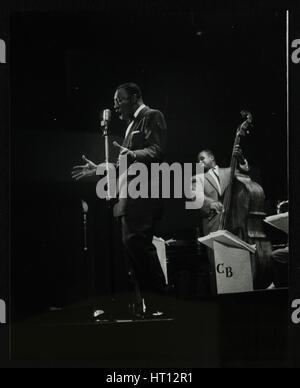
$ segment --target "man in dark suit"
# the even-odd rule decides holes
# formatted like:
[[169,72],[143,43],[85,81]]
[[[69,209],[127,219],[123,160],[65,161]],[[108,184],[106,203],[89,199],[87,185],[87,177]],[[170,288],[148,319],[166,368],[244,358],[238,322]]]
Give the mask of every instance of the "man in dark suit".
[[[204,180],[198,174],[192,178],[192,190],[196,194],[196,190],[203,190],[204,194],[204,201],[202,206],[199,210],[202,221],[202,227],[203,235],[205,236],[218,230],[220,221],[221,214],[224,210],[223,201],[226,190],[228,187],[230,182],[231,168],[221,168],[217,165],[215,157],[212,151],[205,149],[198,154],[197,160],[204,170]],[[215,264],[213,249],[207,248],[209,278],[211,290],[214,294],[216,291]],[[246,173],[249,171],[248,161],[243,156],[239,146],[233,151],[238,158],[240,170]],[[199,185],[195,185],[197,181]]]
[[[152,242],[154,234],[155,223],[162,216],[162,199],[149,198],[132,198],[128,195],[128,198],[119,198],[114,208],[114,216],[120,219],[122,227],[122,237],[124,248],[134,276],[136,289],[140,291],[141,295],[145,300],[147,315],[160,315],[162,297],[166,291],[166,281],[158,258],[156,249]],[[120,119],[128,124],[122,146],[117,143],[113,144],[120,149],[120,157],[126,157],[128,166],[136,162],[143,163],[149,171],[148,192],[151,195],[151,185],[159,183],[151,181],[150,167],[152,163],[159,163],[163,161],[165,153],[167,128],[163,114],[146,106],[143,102],[141,90],[135,83],[126,83],[118,87],[114,96],[114,108]],[[76,180],[87,176],[95,175],[97,167],[94,163],[83,157],[87,165],[77,167],[73,176]],[[127,187],[134,177],[127,175]],[[144,310],[141,304],[137,314],[143,314]]]
[[[203,234],[207,235],[212,232],[217,231],[219,227],[220,217],[223,210],[223,202],[224,194],[230,182],[230,168],[220,168],[217,164],[213,152],[209,150],[202,150],[198,156],[198,162],[204,166],[204,202],[200,211],[203,222],[202,221],[203,229]],[[249,168],[247,160],[243,157],[241,149],[237,146],[235,152],[239,159],[239,167],[242,172],[248,172]]]

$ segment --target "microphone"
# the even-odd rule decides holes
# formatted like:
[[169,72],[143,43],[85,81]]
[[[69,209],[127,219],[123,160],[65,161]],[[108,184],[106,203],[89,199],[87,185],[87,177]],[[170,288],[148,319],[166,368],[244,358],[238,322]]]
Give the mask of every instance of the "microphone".
[[82,209],[83,213],[86,214],[88,213],[88,206],[87,202],[81,199]]
[[104,109],[102,113],[102,119],[101,124],[103,127],[107,127],[109,122],[111,121],[111,117],[112,113],[110,109]]

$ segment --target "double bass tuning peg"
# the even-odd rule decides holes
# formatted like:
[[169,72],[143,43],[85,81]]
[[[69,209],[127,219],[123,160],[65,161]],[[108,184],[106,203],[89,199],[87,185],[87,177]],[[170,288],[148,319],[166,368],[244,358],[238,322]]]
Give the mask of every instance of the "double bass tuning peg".
[[252,119],[253,117],[251,112],[247,110],[242,110],[240,113],[243,119],[247,119],[252,121]]
[[249,135],[250,133],[250,128],[253,127],[253,118],[252,113],[247,110],[243,110],[240,112],[242,117],[245,121],[240,125],[239,130],[241,136]]
[[249,129],[252,125],[247,121],[243,122],[238,128],[238,131],[237,132],[239,136],[243,136],[251,134],[250,133],[250,129]]

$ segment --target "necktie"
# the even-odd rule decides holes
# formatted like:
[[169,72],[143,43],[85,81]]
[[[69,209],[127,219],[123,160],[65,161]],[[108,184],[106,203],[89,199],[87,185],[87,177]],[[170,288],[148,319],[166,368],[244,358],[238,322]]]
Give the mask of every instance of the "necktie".
[[221,191],[220,180],[219,176],[216,170],[214,169],[210,170],[212,171],[212,173],[216,179],[217,181],[218,187],[218,191],[221,196]]
[[213,174],[214,174],[220,184],[220,179],[218,174],[216,170],[214,169],[212,169]]

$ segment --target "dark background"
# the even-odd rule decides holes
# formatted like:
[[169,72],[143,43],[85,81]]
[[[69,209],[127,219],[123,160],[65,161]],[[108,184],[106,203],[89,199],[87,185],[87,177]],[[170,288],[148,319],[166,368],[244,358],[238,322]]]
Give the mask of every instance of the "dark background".
[[[12,196],[12,283],[14,312],[16,316],[23,316],[52,306],[73,303],[84,296],[83,280],[88,260],[96,259],[98,293],[107,293],[109,289],[109,261],[107,255],[107,227],[108,217],[106,204],[95,197],[95,182],[74,184],[69,176],[72,166],[79,163],[82,154],[99,163],[104,157],[104,143],[100,133],[99,116],[101,108],[112,108],[114,90],[118,84],[128,81],[135,81],[141,86],[146,104],[164,112],[169,130],[167,162],[193,162],[202,147],[214,150],[220,165],[228,167],[236,128],[240,121],[239,110],[246,108],[252,111],[255,119],[255,129],[242,145],[252,169],[252,177],[264,187],[267,200],[266,207],[268,214],[274,214],[277,201],[287,199],[287,166],[285,13],[277,10],[229,11],[200,12],[188,7],[181,9],[154,5],[155,2],[137,2],[139,6],[113,10],[104,7],[102,12],[14,13],[11,18],[11,60]],[[191,239],[199,220],[198,213],[184,211],[184,201],[170,200],[165,205],[165,215],[156,234],[165,238]],[[88,235],[90,252],[87,258],[83,255],[81,197],[89,202]],[[111,126],[112,139],[124,137],[125,126],[114,117]],[[284,236],[267,229],[274,242],[284,241]],[[124,269],[120,260],[116,258],[120,280]],[[120,239],[115,232],[116,249]]]
[[[291,257],[290,268],[290,307],[293,300],[300,299],[300,254],[299,243],[300,217],[298,193],[299,177],[300,176],[298,155],[299,131],[300,92],[297,86],[300,85],[300,64],[290,64],[290,75],[291,79],[290,88],[290,127],[289,150],[289,192],[291,213],[290,222],[290,232],[289,237]],[[300,352],[299,348],[300,338],[300,326],[295,324],[290,323],[290,335],[291,355],[294,366],[299,367],[300,363]],[[290,40],[299,39],[300,35],[300,27],[298,22],[300,16],[300,12],[290,12]]]
[[[9,125],[9,105],[7,104],[9,92],[9,64],[0,64],[0,82],[1,86],[0,91],[0,144],[2,145],[2,149],[0,153],[0,173],[1,179],[0,202],[0,233],[2,240],[0,246],[0,299],[7,300],[8,295],[9,273],[8,258],[9,236],[9,227],[7,222],[9,214],[9,168],[8,170],[9,150],[8,144],[9,136],[9,132],[7,129]],[[0,33],[1,39],[7,41],[8,35],[8,22],[4,14],[0,11]]]

